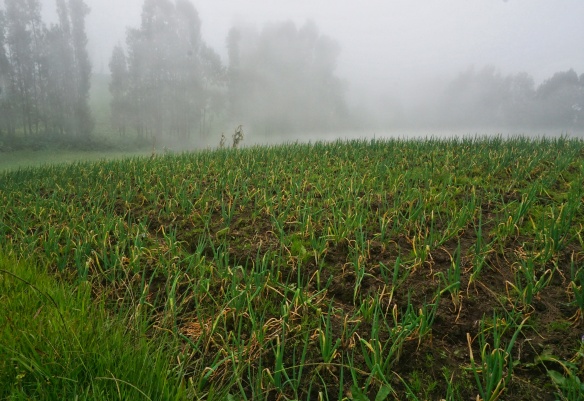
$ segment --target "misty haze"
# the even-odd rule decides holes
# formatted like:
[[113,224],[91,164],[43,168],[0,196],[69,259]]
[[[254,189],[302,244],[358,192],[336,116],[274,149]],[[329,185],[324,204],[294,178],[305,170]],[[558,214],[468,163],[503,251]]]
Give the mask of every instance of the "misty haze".
[[240,124],[247,137],[243,144],[342,138],[474,135],[581,135],[584,125],[584,70],[580,39],[584,33],[577,17],[584,6],[575,0],[561,3],[513,1],[447,2],[415,7],[404,1],[387,4],[377,1],[367,5],[341,5],[331,2],[282,4],[260,1],[244,5],[234,1],[193,3],[189,1],[43,1],[4,0],[0,21],[0,149],[111,146],[124,149],[163,146],[180,149],[218,146],[221,134],[230,136]]
[[0,0],[0,400],[154,400],[193,401],[302,400],[583,401],[584,387],[584,0],[368,0],[363,2],[323,0]]

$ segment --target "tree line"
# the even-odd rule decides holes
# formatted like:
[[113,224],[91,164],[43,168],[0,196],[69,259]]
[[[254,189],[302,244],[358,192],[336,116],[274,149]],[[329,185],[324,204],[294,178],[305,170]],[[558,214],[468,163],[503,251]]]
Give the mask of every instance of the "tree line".
[[85,29],[85,19],[90,10],[83,0],[56,0],[58,22],[48,26],[41,20],[41,5],[39,0],[5,0],[5,9],[0,9],[0,138],[9,138],[20,135],[31,139],[31,143],[39,138],[64,138],[69,141],[84,141],[92,134],[93,120],[88,103],[91,74],[91,65],[87,51],[87,37]]
[[313,129],[338,128],[346,114],[343,83],[334,73],[340,48],[333,40],[319,33],[315,23],[308,23],[299,28],[291,22],[268,24],[261,30],[244,26],[233,27],[227,36],[228,64],[224,65],[216,52],[204,43],[201,37],[201,22],[193,5],[187,0],[146,0],[143,5],[140,27],[128,29],[125,48],[119,44],[113,51],[109,66],[112,77],[110,87],[112,96],[111,111],[113,125],[122,136],[131,130],[141,137],[159,139],[163,142],[169,139],[181,140],[208,136],[217,121],[236,126],[242,124],[267,135],[309,128]]
[[[111,126],[120,136],[137,138],[143,142],[194,143],[211,135],[215,137],[226,126],[235,127],[240,125],[266,136],[296,131],[335,130],[347,128],[356,122],[350,116],[345,97],[346,85],[335,73],[341,46],[331,38],[322,34],[312,21],[299,26],[291,22],[269,23],[260,29],[236,23],[226,37],[227,63],[202,38],[199,14],[190,0],[143,0],[139,27],[128,27],[126,37],[114,48],[109,62]],[[4,0],[5,8],[0,10],[0,151],[3,142],[19,136],[37,144],[39,138],[77,143],[90,142],[95,124],[89,105],[92,68],[88,54],[85,21],[91,11],[83,0],[55,0],[58,22],[48,25],[42,21],[40,0]],[[584,77],[571,70],[557,73],[536,87],[533,79],[527,72],[505,76],[491,66],[478,70],[472,68],[460,74],[439,93],[434,93],[413,113],[406,113],[392,122],[405,125],[425,124],[447,127],[490,126],[584,128]]]
[[[222,127],[243,125],[249,129],[269,135],[304,129],[332,129],[341,127],[347,121],[343,82],[334,73],[340,48],[334,40],[320,33],[313,22],[298,27],[291,22],[269,24],[260,30],[242,25],[233,27],[227,37],[228,59],[225,65],[215,50],[208,46],[201,37],[201,19],[190,0],[143,0],[140,26],[127,28],[125,40],[114,48],[109,63],[111,104],[111,128],[121,136],[138,138],[146,142],[195,142],[219,131]],[[94,123],[88,103],[91,80],[91,65],[87,52],[85,20],[90,11],[83,0],[56,0],[58,22],[47,26],[41,19],[41,5],[39,0],[5,0],[5,10],[0,10],[0,140],[15,137],[54,139],[58,137],[67,141],[91,139]]]
[[429,94],[428,99],[410,111],[395,118],[394,124],[406,126],[418,122],[418,127],[455,128],[487,128],[550,129],[581,132],[584,128],[584,74],[578,75],[573,69],[557,72],[537,86],[532,76],[525,72],[505,75],[493,66],[487,66],[480,69],[472,67],[459,74],[442,88]]

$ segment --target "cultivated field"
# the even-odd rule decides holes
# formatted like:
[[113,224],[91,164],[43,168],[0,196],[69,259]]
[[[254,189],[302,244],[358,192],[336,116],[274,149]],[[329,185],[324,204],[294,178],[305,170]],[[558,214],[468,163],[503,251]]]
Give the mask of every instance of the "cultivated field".
[[[436,140],[372,140],[229,149],[18,170],[0,174],[0,250],[28,258],[78,288],[89,288],[92,302],[99,302],[111,316],[123,316],[127,332],[144,339],[166,338],[170,374],[183,379],[180,397],[208,399],[317,399],[578,400],[584,391],[584,141],[571,139],[479,138]],[[97,381],[88,374],[76,374],[75,381],[49,373],[62,355],[4,344],[0,349],[0,378],[31,397],[51,386],[86,388]],[[115,399],[157,399],[130,377],[112,377]],[[10,287],[16,279],[0,271],[0,289]],[[42,310],[55,308],[46,300]],[[15,333],[3,338],[20,339]]]

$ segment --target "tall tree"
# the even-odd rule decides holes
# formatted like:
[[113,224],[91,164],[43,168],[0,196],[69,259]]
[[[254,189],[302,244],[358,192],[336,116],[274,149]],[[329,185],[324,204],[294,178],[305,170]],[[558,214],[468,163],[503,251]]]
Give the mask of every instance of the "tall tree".
[[329,37],[320,34],[315,24],[310,21],[298,29],[292,21],[266,25],[260,32],[246,27],[236,27],[231,30],[227,39],[229,59],[229,92],[231,117],[235,120],[251,126],[255,129],[267,133],[297,130],[308,130],[337,128],[345,122],[346,112],[343,84],[335,74],[336,64],[340,49],[337,43]]
[[13,112],[12,113],[10,100],[11,94],[12,67],[8,58],[5,45],[6,37],[6,20],[4,11],[0,9],[0,139],[5,133],[10,134],[14,134]]
[[[178,0],[174,2],[167,0],[144,0],[140,28],[129,29],[127,37],[127,59],[128,81],[126,99],[130,100],[128,104],[128,123],[134,127],[139,135],[164,140],[171,138],[187,139],[198,130],[202,134],[205,130],[204,117],[213,112],[209,107],[216,86],[222,85],[217,78],[222,68],[219,57],[203,43],[200,32],[201,24],[198,14],[192,3],[186,0]],[[119,49],[115,48],[110,65],[121,71],[121,55]],[[115,102],[122,98],[120,94],[114,94],[118,89],[117,85],[112,84],[111,88]]]
[[14,97],[11,99],[25,135],[38,133],[40,121],[39,104],[41,96],[40,79],[40,53],[43,37],[42,25],[40,13],[40,4],[38,0],[5,0],[6,9],[7,33],[6,40],[8,48],[8,52],[13,71],[13,77]]
[[525,127],[533,124],[533,113],[535,93],[535,87],[534,80],[530,75],[525,72],[521,72],[509,77],[509,82],[510,82],[508,102],[505,106],[506,116],[506,123],[523,127]]
[[90,134],[92,129],[92,120],[88,100],[90,86],[91,68],[86,48],[85,19],[89,11],[83,0],[56,0],[58,23],[47,28],[41,19],[40,0],[5,0],[6,11],[2,13],[2,24],[0,36],[0,66],[0,83],[4,92],[0,106],[0,113],[9,114],[2,124],[13,133],[22,132],[25,136],[33,134],[67,134],[71,137],[80,138]]
[[552,77],[546,80],[537,88],[536,95],[538,106],[538,113],[540,124],[555,126],[560,125],[566,126],[582,123],[581,118],[582,87],[578,75],[574,70],[570,70],[555,73]]
[[121,135],[125,134],[129,112],[128,101],[129,103],[128,92],[129,79],[128,72],[127,59],[123,49],[120,45],[114,47],[111,59],[109,65],[111,77],[109,88],[112,98],[110,106],[111,110],[111,121],[113,126]]
[[75,77],[74,56],[71,41],[71,26],[68,6],[65,0],[56,0],[58,23],[47,29],[47,38],[44,58],[47,65],[47,117],[48,133],[71,136],[75,135],[74,110],[76,101],[75,94],[76,81]]
[[91,65],[87,49],[87,37],[85,27],[85,18],[89,14],[90,9],[83,0],[69,0],[69,4],[71,24],[71,40],[74,58],[75,74],[75,86],[74,99],[75,103],[74,114],[74,127],[79,137],[87,136],[91,134],[94,124],[88,102],[91,85]]

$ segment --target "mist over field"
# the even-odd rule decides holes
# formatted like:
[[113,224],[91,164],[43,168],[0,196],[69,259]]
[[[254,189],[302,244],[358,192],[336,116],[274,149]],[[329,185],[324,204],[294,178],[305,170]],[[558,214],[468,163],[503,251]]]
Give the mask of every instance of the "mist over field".
[[316,0],[0,0],[0,399],[291,400],[582,400],[584,385],[584,13],[583,0],[367,0],[363,2]]
[[584,29],[578,16],[584,15],[584,3],[577,1],[431,1],[420,5],[405,1],[370,1],[361,5],[327,1],[267,2],[163,0],[33,0],[4,0],[0,4],[0,150],[57,145],[91,147],[104,141],[116,147],[165,146],[178,149],[219,146],[222,133],[228,146],[237,127],[243,126],[243,145],[289,141],[382,136],[505,135],[581,135],[584,130],[584,61],[582,57]]

